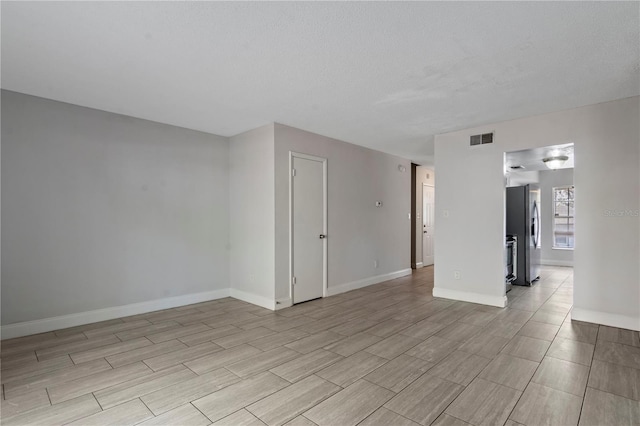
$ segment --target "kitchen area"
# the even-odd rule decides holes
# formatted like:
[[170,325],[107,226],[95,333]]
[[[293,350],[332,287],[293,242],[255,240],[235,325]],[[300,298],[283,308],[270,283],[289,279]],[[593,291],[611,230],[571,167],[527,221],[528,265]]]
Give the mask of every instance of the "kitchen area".
[[574,228],[575,221],[574,202],[575,189],[573,183],[574,151],[573,143],[569,143],[533,149],[505,153],[504,165],[505,185],[505,293],[509,292],[513,286],[532,286],[539,280],[541,265],[556,266],[573,266]]

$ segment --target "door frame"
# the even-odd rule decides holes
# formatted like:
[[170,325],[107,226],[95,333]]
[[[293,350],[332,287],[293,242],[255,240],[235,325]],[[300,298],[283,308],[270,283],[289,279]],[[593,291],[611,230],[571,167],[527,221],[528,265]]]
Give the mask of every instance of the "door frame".
[[323,167],[323,228],[322,233],[327,236],[323,240],[323,298],[328,296],[328,245],[327,238],[331,237],[327,235],[328,223],[328,193],[327,188],[328,184],[327,173],[327,159],[325,158],[297,152],[293,151],[289,151],[289,282],[289,296],[292,305],[294,304],[293,273],[294,264],[293,229],[293,201],[293,159],[297,158],[321,162]]
[[[422,224],[424,224],[425,217],[424,216],[424,187],[428,187],[432,188],[434,193],[433,204],[433,213],[432,217],[433,225],[432,225],[435,231],[435,185],[424,183],[422,185],[421,197],[422,207]],[[435,252],[433,256],[434,258],[434,263],[429,265],[425,265],[424,240],[424,236],[422,236],[421,245],[422,243],[422,257],[421,262],[423,266],[430,266],[435,263]],[[432,236],[432,241],[433,249],[435,246],[435,239],[433,234]]]

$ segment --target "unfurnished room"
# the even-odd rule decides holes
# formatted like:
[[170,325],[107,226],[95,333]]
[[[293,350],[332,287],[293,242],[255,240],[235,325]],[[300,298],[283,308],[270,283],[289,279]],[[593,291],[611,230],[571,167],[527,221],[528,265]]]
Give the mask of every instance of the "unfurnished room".
[[1,425],[456,426],[630,426],[640,424],[640,2],[428,2],[0,1],[1,143],[0,421]]

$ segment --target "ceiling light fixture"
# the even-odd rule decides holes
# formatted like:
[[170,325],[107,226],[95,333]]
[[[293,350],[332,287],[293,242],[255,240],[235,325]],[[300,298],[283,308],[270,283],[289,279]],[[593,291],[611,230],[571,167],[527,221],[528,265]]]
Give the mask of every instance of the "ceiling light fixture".
[[554,156],[545,158],[542,160],[543,162],[549,169],[554,170],[561,168],[564,164],[569,158],[565,155],[557,155],[559,156]]

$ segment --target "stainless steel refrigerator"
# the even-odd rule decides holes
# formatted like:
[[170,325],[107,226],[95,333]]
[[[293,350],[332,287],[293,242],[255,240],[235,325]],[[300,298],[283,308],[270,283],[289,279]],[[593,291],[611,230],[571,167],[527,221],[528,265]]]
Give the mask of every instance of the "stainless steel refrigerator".
[[540,268],[540,254],[541,250],[540,239],[540,190],[538,185],[529,184],[522,186],[506,188],[506,235],[512,235],[517,237],[517,277],[511,284],[529,286],[539,278]]

